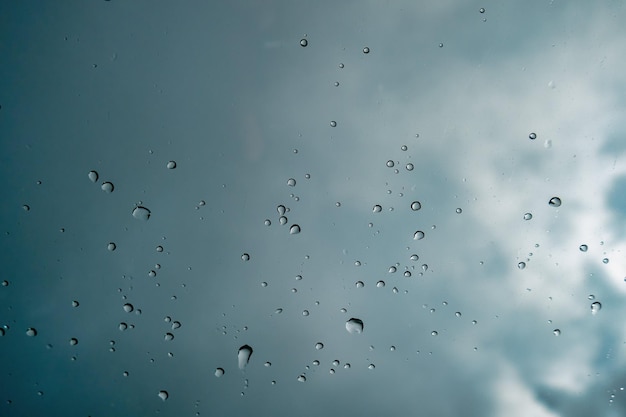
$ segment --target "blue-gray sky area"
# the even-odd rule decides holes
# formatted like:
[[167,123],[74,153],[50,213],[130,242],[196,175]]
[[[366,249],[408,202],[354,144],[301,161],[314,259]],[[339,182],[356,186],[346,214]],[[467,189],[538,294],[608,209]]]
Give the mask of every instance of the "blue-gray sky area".
[[407,415],[490,417],[626,416],[626,258],[626,101],[626,4],[622,1],[400,1],[263,1],[26,1],[0,2],[0,174],[4,196],[0,209],[0,329],[0,416],[67,415],[78,416]]

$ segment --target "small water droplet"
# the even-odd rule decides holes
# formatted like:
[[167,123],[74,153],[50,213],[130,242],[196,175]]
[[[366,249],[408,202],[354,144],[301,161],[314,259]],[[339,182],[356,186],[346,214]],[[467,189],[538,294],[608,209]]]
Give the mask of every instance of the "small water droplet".
[[480,8],[479,11],[481,13],[485,13],[485,8]]
[[591,310],[592,314],[596,314],[601,310],[602,306],[602,305],[600,302],[596,301],[591,304]]
[[163,252],[163,247],[161,246],[157,246],[156,249],[157,252]]
[[282,216],[279,218],[279,222],[282,226],[283,225],[287,224],[288,220],[286,216]]
[[562,203],[560,198],[558,197],[552,197],[549,201],[549,205],[552,207],[560,207]]
[[152,278],[156,277],[156,271],[152,270],[151,269],[148,273],[148,276]]
[[408,278],[412,276],[411,272],[407,270],[408,271],[405,271],[403,275]]
[[609,263],[609,259],[607,258],[603,258],[602,261],[604,264],[608,264]]
[[382,211],[382,206],[380,205],[374,205],[373,207],[373,211],[374,213],[378,213]]
[[456,208],[456,210],[455,210],[457,214],[461,214],[462,213],[462,209],[460,208]]
[[391,266],[388,271],[390,273],[395,273],[397,270],[396,266]]
[[363,49],[363,53],[365,54],[369,54],[370,52],[370,48],[368,47],[364,47]]
[[250,255],[248,253],[244,253],[241,255],[241,259],[244,261],[249,261],[250,259]]
[[402,145],[401,148],[402,151],[407,151],[408,149],[409,148],[405,145]]
[[358,334],[362,333],[364,328],[364,324],[363,321],[357,318],[351,318],[346,322],[345,326],[347,331],[352,334]]
[[271,221],[270,219],[266,219],[264,222],[264,223],[266,226],[270,226],[271,225]]
[[30,211],[30,206],[25,204],[25,205],[22,206],[23,210],[27,212]]
[[115,251],[116,249],[116,244],[114,242],[110,242],[107,246],[107,250],[110,251]]
[[532,214],[528,212],[526,213],[525,213],[523,217],[525,221],[526,220],[531,220],[533,216],[532,215]]
[[522,270],[526,267],[526,263],[524,262],[519,262],[518,265],[517,265],[520,270]]
[[334,86],[337,87],[341,84],[340,83],[336,81],[335,83],[334,81]]
[[78,307],[79,306],[79,302],[75,300],[73,300],[71,304],[73,308],[74,307]]
[[158,396],[162,401],[166,401],[169,397],[168,391],[162,390],[160,392],[159,390]]
[[582,244],[579,246],[579,250],[582,252],[586,252],[588,249],[588,245],[584,244]]
[[169,161],[166,165],[167,169],[175,169],[177,167],[177,163],[176,162],[172,160],[173,161]]
[[368,367],[369,370],[371,370],[375,369],[375,365],[373,364],[369,364]]
[[301,229],[299,225],[297,224],[291,225],[289,233],[292,234],[299,234],[301,231]]
[[357,281],[355,284],[356,288],[362,288],[364,287],[364,283],[361,281]]
[[438,332],[436,331],[432,331],[431,334],[433,336],[437,336],[438,334]]
[[120,331],[124,331],[128,329],[128,327],[127,323],[123,322],[121,322],[118,327],[118,328]]
[[77,345],[78,343],[78,339],[76,338],[72,338],[69,340],[69,344],[73,346]]
[[462,315],[462,313],[460,312],[455,312],[455,316],[457,317],[461,317]]
[[174,339],[174,335],[173,334],[168,332],[168,333],[165,334],[164,339],[166,341],[170,341]]
[[26,335],[30,337],[33,337],[37,335],[37,331],[36,329],[31,327],[26,330]]
[[391,168],[394,167],[395,164],[393,160],[389,160],[386,162],[386,166]]
[[330,126],[332,127],[336,127],[337,126],[337,122],[333,120],[333,121],[330,122]]
[[214,371],[215,376],[219,378],[219,377],[223,376],[225,372],[223,368],[218,368],[220,367],[216,368],[215,373]]
[[561,330],[559,329],[555,329],[554,328],[553,333],[556,336],[560,336],[561,332]]
[[97,172],[93,170],[88,173],[88,177],[90,181],[95,183],[98,180],[99,176]]
[[406,166],[406,170],[408,171],[412,171],[414,169],[414,165],[411,163],[407,163]]
[[419,256],[416,254],[414,254],[410,256],[410,260],[412,261],[416,261],[419,260]]
[[377,282],[376,286],[377,288],[381,288],[385,287],[385,282],[381,280]]
[[181,323],[178,321],[174,321],[171,326],[171,327],[173,330],[177,329],[181,327]]
[[410,206],[413,211],[417,211],[421,209],[421,203],[419,201],[415,201],[411,203],[411,206]]
[[424,238],[425,236],[424,232],[422,231],[415,231],[413,239],[416,240],[420,240]]
[[324,347],[323,343],[319,342],[315,344],[315,349],[320,350],[324,348]]
[[297,379],[298,382],[306,382],[306,376],[303,374],[302,374],[298,376]]
[[133,305],[129,303],[127,303],[123,305],[123,310],[128,313],[132,312],[134,309]]
[[296,180],[292,178],[290,178],[289,180],[288,178],[287,185],[293,187],[296,185]]
[[110,193],[114,191],[114,185],[110,182],[103,182],[101,186],[102,191],[104,191],[108,193]]
[[344,68],[344,64],[342,63],[340,63],[339,66],[339,68],[343,69]]
[[303,48],[304,47],[308,46],[308,40],[304,38],[300,40],[300,44]]
[[146,221],[150,218],[151,214],[150,210],[145,207],[141,206],[136,206],[138,207],[135,207],[132,213],[133,217],[139,220]]
[[308,310],[303,310],[302,315],[306,317],[306,316],[310,316],[308,315],[310,314]]

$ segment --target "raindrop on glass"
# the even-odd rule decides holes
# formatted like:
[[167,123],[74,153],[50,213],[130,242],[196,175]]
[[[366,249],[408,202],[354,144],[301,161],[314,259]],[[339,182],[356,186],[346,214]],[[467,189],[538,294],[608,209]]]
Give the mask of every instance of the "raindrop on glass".
[[396,266],[391,266],[388,271],[390,273],[395,273],[397,270]]
[[264,223],[266,226],[270,226],[271,225],[271,221],[270,219],[266,219],[264,222]]
[[26,335],[30,337],[33,337],[37,335],[37,330],[34,328],[28,328],[26,331]]
[[549,205],[552,207],[557,207],[561,206],[561,199],[558,197],[552,197],[549,201]]
[[98,180],[99,176],[97,172],[93,170],[88,173],[88,177],[90,181],[95,183]]
[[290,178],[289,180],[288,178],[287,185],[293,187],[296,185],[296,180],[292,178]]
[[374,364],[370,364],[369,366],[368,364],[368,369],[371,370],[375,369],[375,365]]
[[164,339],[166,341],[170,341],[174,339],[174,335],[173,334],[168,332],[168,333],[165,334]]
[[110,242],[107,246],[107,250],[111,251],[115,251],[116,247],[116,244],[114,242]]
[[216,368],[215,373],[214,373],[216,377],[220,377],[224,375],[224,373],[225,373],[223,368]]
[[310,316],[308,315],[310,314],[308,310],[303,310],[302,315],[306,317],[306,316]]
[[455,210],[457,214],[461,214],[462,213],[462,209],[460,208],[456,208],[456,210]]
[[168,399],[169,395],[167,391],[161,390],[160,392],[159,390],[158,396],[162,401],[166,401]]
[[608,264],[609,263],[609,259],[607,258],[603,258],[602,262],[605,264]]
[[414,169],[414,165],[411,163],[407,163],[406,166],[406,170],[408,171],[412,171]]
[[27,212],[30,211],[30,206],[25,204],[25,205],[22,206],[23,210]]
[[150,210],[142,206],[137,206],[133,211],[132,213],[133,217],[139,220],[146,221],[150,218],[151,213]]
[[121,322],[118,327],[118,328],[120,331],[124,331],[128,329],[128,325],[126,323],[122,322]]
[[297,224],[291,225],[289,233],[292,234],[299,234],[301,231],[301,229],[299,225]]
[[525,213],[523,217],[525,221],[526,220],[531,220],[533,216],[532,215],[532,214],[528,212],[529,213]]
[[315,344],[315,349],[320,350],[324,348],[324,347],[323,343],[319,342]]
[[395,165],[393,160],[389,160],[386,162],[386,166],[391,168],[395,166],[393,165]]
[[103,182],[101,186],[102,191],[104,191],[108,193],[110,193],[114,191],[114,185],[110,182]]
[[300,40],[300,44],[303,48],[304,47],[308,46],[308,40],[304,38]]
[[586,252],[588,250],[588,246],[586,244],[582,244],[579,246],[579,250],[582,252]]
[[239,369],[243,370],[246,366],[248,363],[253,352],[253,348],[248,345],[244,345],[239,348],[237,357],[238,359],[238,365]]
[[368,54],[370,52],[370,48],[368,47],[364,47],[363,49],[363,53],[366,54]]
[[524,269],[526,267],[526,263],[524,262],[519,262],[518,265],[517,265],[520,270]]
[[485,9],[484,8],[480,8],[479,11],[481,13],[485,13]]
[[171,326],[171,327],[173,330],[177,329],[181,327],[181,323],[178,321],[174,321]]
[[536,133],[532,132],[529,134],[529,138],[532,140],[535,140],[537,137]]
[[559,329],[555,329],[554,328],[553,333],[556,336],[560,336],[561,332],[561,330]]
[[250,255],[248,253],[244,253],[241,255],[241,259],[244,261],[249,261],[250,259]]
[[377,282],[376,286],[377,288],[381,288],[385,287],[385,282],[381,280]]
[[286,213],[286,209],[284,205],[278,205],[277,207],[277,211],[280,216],[282,216]]
[[287,217],[286,216],[282,216],[279,218],[279,222],[281,225],[285,225],[288,221]]
[[382,206],[380,205],[374,205],[373,210],[374,213],[378,213],[382,211]]
[[437,336],[438,334],[438,332],[436,331],[432,331],[431,334],[433,336]]
[[302,374],[298,376],[297,379],[298,382],[306,382],[306,376]]
[[69,344],[73,346],[77,345],[78,343],[78,339],[76,338],[72,338],[69,340]]
[[74,307],[78,307],[79,306],[79,302],[75,300],[73,300],[71,304],[73,308]]
[[364,287],[364,283],[361,281],[357,281],[355,284],[356,288],[362,288]]
[[337,122],[335,121],[331,121],[330,124],[331,127],[335,127],[337,126]]
[[424,232],[422,231],[415,231],[413,239],[416,240],[420,240],[424,238],[425,236]]
[[591,310],[592,314],[596,314],[601,310],[602,306],[602,304],[601,303],[596,301],[591,304]]
[[128,313],[132,312],[134,309],[133,305],[129,303],[127,303],[123,305],[123,310]]
[[351,318],[346,322],[345,326],[347,331],[352,334],[359,334],[363,332],[364,325],[362,320],[361,320],[357,318]]
[[410,256],[410,260],[412,261],[416,261],[419,260],[419,256],[416,254],[414,254]]
[[421,203],[419,201],[415,201],[411,203],[411,206],[410,206],[413,211],[417,211],[421,209]]

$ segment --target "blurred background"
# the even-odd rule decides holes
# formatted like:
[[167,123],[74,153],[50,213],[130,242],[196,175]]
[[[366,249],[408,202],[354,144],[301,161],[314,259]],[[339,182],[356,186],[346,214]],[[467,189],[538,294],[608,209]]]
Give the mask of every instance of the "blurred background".
[[626,302],[626,27],[626,4],[620,0],[584,1],[317,1],[26,1],[0,2],[0,175],[4,197],[0,206],[0,356],[0,415],[132,416],[356,415],[503,416],[622,416],[626,414]]

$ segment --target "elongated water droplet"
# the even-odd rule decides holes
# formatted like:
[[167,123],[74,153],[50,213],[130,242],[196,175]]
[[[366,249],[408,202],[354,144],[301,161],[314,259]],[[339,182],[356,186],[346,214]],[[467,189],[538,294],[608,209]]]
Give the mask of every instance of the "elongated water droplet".
[[93,170],[88,173],[88,177],[90,181],[95,183],[98,180],[99,176],[97,172]]
[[591,310],[592,314],[596,314],[601,310],[602,306],[602,304],[601,303],[596,301],[591,304]]
[[560,207],[562,202],[561,203],[561,199],[558,197],[552,197],[549,201],[549,205],[552,207]]
[[141,206],[137,206],[133,211],[132,213],[133,217],[139,220],[146,221],[150,218],[151,214],[150,210],[145,207]]
[[295,224],[290,227],[290,234],[299,234],[301,231],[301,229],[299,225],[297,224]]
[[358,334],[362,333],[364,328],[364,324],[363,321],[357,318],[351,318],[346,322],[345,326],[347,331],[352,334]]
[[238,353],[238,366],[240,370],[246,369],[245,368],[248,363],[253,352],[253,348],[248,345],[244,345],[239,348]]
[[395,273],[397,270],[396,266],[391,266],[388,271],[390,273]]
[[278,205],[277,207],[277,211],[280,216],[283,216],[286,212],[286,207],[283,205]]

